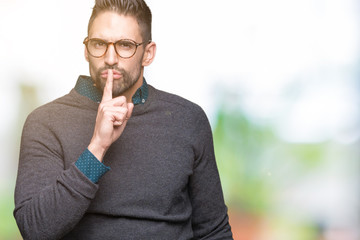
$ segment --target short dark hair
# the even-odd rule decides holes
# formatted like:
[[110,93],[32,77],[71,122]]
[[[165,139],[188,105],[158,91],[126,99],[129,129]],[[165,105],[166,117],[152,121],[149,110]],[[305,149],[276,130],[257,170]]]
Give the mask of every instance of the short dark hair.
[[141,30],[141,34],[143,39],[143,42],[147,41],[152,40],[151,28],[152,20],[152,14],[150,9],[147,5],[144,0],[95,0],[95,4],[88,24],[88,35],[92,24],[95,18],[102,12],[106,11],[110,11],[115,12],[121,15],[130,16],[135,17],[138,23]]

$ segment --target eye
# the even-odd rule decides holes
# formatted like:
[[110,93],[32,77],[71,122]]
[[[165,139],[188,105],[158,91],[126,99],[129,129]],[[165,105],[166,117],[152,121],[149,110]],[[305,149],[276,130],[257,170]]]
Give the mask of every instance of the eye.
[[102,42],[98,42],[97,41],[96,46],[101,46],[99,47],[106,45]]
[[135,44],[133,42],[124,40],[120,40],[122,41],[118,41],[116,44],[116,46],[122,49],[131,49],[135,47]]
[[106,47],[107,44],[103,41],[101,40],[95,39],[93,39],[89,41],[90,45],[95,48],[101,48]]

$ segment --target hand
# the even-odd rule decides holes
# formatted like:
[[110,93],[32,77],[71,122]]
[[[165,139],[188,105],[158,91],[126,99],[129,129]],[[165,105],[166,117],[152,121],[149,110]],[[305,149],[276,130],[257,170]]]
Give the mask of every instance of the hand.
[[127,103],[125,96],[120,96],[113,99],[112,97],[113,81],[113,74],[112,70],[108,70],[108,75],[106,83],[103,94],[102,100],[99,106],[96,121],[94,132],[90,143],[88,147],[89,151],[93,153],[101,163],[106,152],[113,142],[119,138],[123,131],[126,126],[128,120],[131,116],[132,112],[134,106],[133,103]]

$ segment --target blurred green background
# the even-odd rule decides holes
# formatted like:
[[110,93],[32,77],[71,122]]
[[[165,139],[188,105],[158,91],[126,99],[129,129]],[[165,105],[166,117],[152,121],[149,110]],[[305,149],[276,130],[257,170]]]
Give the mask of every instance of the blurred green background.
[[[360,88],[360,23],[359,19],[360,3],[355,0],[265,0],[247,1],[243,0],[205,1],[171,1],[147,0],[153,14],[153,37],[158,46],[155,62],[145,72],[146,80],[153,86],[182,96],[200,105],[208,115],[213,132],[216,157],[235,240],[360,240],[359,167],[360,116],[359,112]],[[21,239],[12,212],[14,208],[13,195],[15,183],[21,130],[26,116],[36,107],[65,94],[73,87],[79,74],[88,74],[88,65],[84,59],[82,41],[86,35],[86,27],[94,1],[18,0],[0,0],[0,69],[1,77],[0,99],[2,114],[0,121],[1,164],[0,175],[0,240],[10,240]]]

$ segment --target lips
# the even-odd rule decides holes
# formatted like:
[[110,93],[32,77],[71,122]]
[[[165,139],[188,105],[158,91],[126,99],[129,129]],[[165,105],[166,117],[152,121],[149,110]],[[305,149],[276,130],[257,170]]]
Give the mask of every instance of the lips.
[[[120,72],[116,70],[112,69],[111,71],[113,72],[113,79],[120,79],[122,76],[121,72]],[[105,70],[101,72],[101,77],[107,79],[108,75],[108,70]]]

